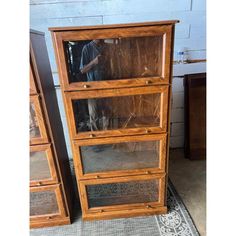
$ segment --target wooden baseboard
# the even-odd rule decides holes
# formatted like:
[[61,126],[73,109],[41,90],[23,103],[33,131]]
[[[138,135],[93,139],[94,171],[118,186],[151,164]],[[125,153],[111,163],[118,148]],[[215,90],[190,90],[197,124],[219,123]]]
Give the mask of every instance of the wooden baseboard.
[[50,220],[45,221],[41,220],[35,221],[30,221],[30,228],[40,228],[44,227],[57,226],[62,225],[71,224],[71,221],[69,217],[65,217],[67,218]]
[[108,212],[96,213],[89,213],[83,214],[82,218],[86,221],[97,220],[103,220],[119,218],[125,218],[141,216],[156,215],[162,214],[166,214],[167,212],[167,208],[165,205],[164,207],[160,207],[153,209],[133,209]]

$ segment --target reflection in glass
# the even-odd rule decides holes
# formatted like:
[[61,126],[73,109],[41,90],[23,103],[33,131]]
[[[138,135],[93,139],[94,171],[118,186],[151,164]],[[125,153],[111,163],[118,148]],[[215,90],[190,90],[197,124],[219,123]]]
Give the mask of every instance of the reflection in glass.
[[117,183],[113,183],[94,185],[90,185],[86,186],[86,188],[88,199],[89,207],[95,207],[115,205],[126,204],[143,203],[154,202],[159,200],[158,194],[159,184],[158,180],[144,180],[142,181],[134,181]]
[[67,64],[69,79],[70,82],[94,81],[123,79],[141,77],[160,76],[162,72],[162,56],[163,40],[162,36],[151,36],[147,37],[114,38],[106,39],[87,40],[79,41],[68,41],[64,42],[64,46],[67,59]]
[[89,131],[108,130],[115,129],[136,128],[141,127],[160,126],[160,108],[161,96],[158,92],[157,94],[150,94],[127,96],[114,97],[102,98],[86,99],[74,100],[72,102],[77,132]]
[[42,192],[30,192],[30,216],[43,215],[50,214],[54,214],[59,213],[59,211],[56,197],[55,192],[49,191],[44,191]]
[[40,137],[40,133],[39,126],[37,119],[36,112],[35,113],[35,108],[34,104],[30,102],[30,128],[29,126],[30,132],[30,138],[35,138]]
[[132,142],[111,144],[101,145],[85,146],[81,146],[81,154],[83,166],[83,171],[85,174],[89,173],[93,173],[106,171],[123,170],[141,169],[148,168],[159,168],[159,141],[146,141],[144,142]]
[[35,152],[30,152],[30,179],[31,181],[35,180],[36,181],[38,180],[51,179],[51,175],[49,167],[49,164],[47,159],[47,155],[45,151],[39,151]]

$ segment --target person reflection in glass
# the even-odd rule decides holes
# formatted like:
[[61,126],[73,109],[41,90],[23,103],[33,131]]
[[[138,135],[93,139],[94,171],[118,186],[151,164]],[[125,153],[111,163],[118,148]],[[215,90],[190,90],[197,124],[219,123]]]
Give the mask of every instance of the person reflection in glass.
[[[104,59],[102,55],[105,45],[104,40],[100,39],[97,39],[90,42],[83,47],[82,52],[80,66],[80,70],[82,74],[86,73],[87,77],[87,81],[91,82],[92,81],[99,81],[104,80]],[[96,99],[88,99],[88,107],[91,131],[95,131],[99,129],[98,128],[100,125],[102,129],[107,129],[108,125],[108,119],[105,117],[104,106],[96,101]],[[100,111],[101,116],[102,115],[101,119],[99,121],[99,109]]]

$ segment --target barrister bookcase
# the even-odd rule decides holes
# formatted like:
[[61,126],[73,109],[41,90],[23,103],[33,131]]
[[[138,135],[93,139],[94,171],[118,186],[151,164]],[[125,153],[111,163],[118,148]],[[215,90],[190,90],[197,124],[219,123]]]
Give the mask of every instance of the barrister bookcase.
[[55,91],[44,37],[43,33],[34,30],[30,30],[30,92],[30,122],[29,126],[30,138],[30,190],[30,228],[54,226],[55,225],[69,224],[71,221],[71,200],[73,196],[73,191],[68,158],[65,143]]
[[167,207],[168,153],[169,143],[171,84],[174,31],[176,21],[168,21],[126,24],[77,27],[63,27],[49,28],[52,35],[68,125],[73,154],[74,163],[82,210],[83,220],[105,219],[167,213]]

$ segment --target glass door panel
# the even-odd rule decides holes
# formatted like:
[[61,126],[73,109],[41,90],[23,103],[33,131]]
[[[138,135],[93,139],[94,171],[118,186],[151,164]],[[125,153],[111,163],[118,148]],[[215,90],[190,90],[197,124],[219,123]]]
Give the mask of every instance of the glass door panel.
[[80,99],[72,101],[73,110],[75,119],[76,132],[100,131],[120,129],[151,127],[153,126],[156,127],[160,126],[161,98],[160,92],[155,94],[148,94],[136,95],[102,98]]
[[163,55],[163,35],[155,35],[157,36],[135,37],[113,38],[108,38],[91,40],[69,41],[64,41],[64,47],[68,72],[69,83],[80,82],[85,82],[105,81],[129,79],[149,77],[162,77]]
[[30,114],[29,121],[30,121],[29,126],[30,140],[31,144],[36,144],[47,143],[48,141],[45,125],[45,121],[43,116],[40,103],[37,95],[30,97],[30,109],[29,116]]
[[110,171],[121,170],[131,170],[136,169],[155,168],[159,167],[159,141],[150,141],[148,142],[131,142],[127,143],[107,144],[87,146],[82,146],[81,151],[83,170],[84,174]]
[[44,219],[49,220],[50,218],[49,217],[55,218],[59,218],[66,215],[66,211],[65,207],[62,193],[61,188],[59,184],[55,184],[57,185],[52,185],[36,187],[31,187],[30,190],[30,216],[31,220]]
[[35,146],[31,146],[30,149],[30,184],[33,185],[47,184],[56,183],[57,179],[56,171],[55,169],[55,165],[50,145],[39,145]]
[[33,138],[39,138],[41,137],[40,130],[36,114],[36,109],[34,103],[30,102],[30,136],[31,140]]
[[95,184],[86,186],[86,190],[88,201],[88,208],[100,207],[117,205],[132,204],[136,204],[141,203],[139,204],[154,202],[159,202],[160,198],[159,197],[159,179],[150,179],[148,180],[141,180],[122,182],[113,183]]
[[59,207],[57,201],[56,194],[55,192],[51,190],[46,190],[48,191],[34,192],[30,192],[30,216],[46,215],[53,214],[59,214]]

